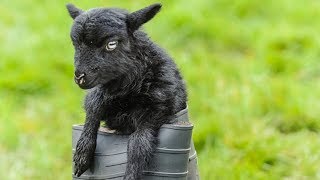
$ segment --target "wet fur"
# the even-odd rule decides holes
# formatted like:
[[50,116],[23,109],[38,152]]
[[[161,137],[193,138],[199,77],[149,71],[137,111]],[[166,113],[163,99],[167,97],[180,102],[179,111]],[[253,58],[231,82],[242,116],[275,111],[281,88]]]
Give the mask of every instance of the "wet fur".
[[[171,121],[174,114],[186,107],[186,92],[184,83],[174,62],[161,48],[151,41],[145,33],[141,30],[140,26],[151,19],[161,8],[161,4],[155,4],[135,12],[130,13],[125,10],[113,8],[96,8],[85,12],[68,3],[67,8],[74,21],[71,31],[71,38],[75,48],[75,74],[86,72],[86,84],[79,86],[84,89],[89,89],[85,99],[86,119],[83,132],[77,144],[74,160],[74,174],[79,176],[88,169],[91,164],[96,145],[97,132],[101,121],[105,121],[108,127],[124,134],[130,134],[128,145],[128,161],[124,179],[129,180],[140,179],[143,171],[148,164],[156,147],[158,130],[162,125]],[[105,50],[106,43],[114,38],[119,42],[117,48],[110,52]]]

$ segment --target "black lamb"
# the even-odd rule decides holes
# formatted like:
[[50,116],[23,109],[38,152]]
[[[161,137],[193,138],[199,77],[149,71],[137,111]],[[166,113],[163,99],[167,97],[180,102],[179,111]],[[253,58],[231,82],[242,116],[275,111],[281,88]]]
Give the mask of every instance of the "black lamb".
[[128,154],[128,160],[124,180],[130,180],[141,179],[142,172],[147,166],[157,145],[157,136],[159,128],[173,119],[175,113],[186,108],[187,95],[184,82],[172,58],[163,50],[148,38],[147,34],[142,31],[140,27],[154,17],[161,8],[161,4],[154,4],[132,13],[122,9],[114,8],[96,8],[84,11],[68,3],[67,8],[70,15],[74,20],[71,30],[71,37],[75,50],[74,60],[75,72],[74,80],[81,89],[89,89],[85,99],[84,107],[86,112],[86,118],[83,131],[77,145],[73,159],[74,163],[74,175],[79,176],[87,170],[92,162],[96,146],[97,132],[101,121],[105,121],[108,128],[113,129],[122,134],[130,134],[127,150]]

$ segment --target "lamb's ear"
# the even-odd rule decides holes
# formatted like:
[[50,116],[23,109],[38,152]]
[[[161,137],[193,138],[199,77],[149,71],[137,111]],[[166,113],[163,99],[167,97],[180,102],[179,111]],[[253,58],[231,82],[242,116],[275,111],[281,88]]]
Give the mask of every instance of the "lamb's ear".
[[156,3],[144,8],[134,12],[128,15],[128,17],[127,21],[128,27],[132,32],[136,30],[143,24],[147,22],[155,16],[160,10],[162,6],[160,3]]
[[83,13],[83,10],[82,10],[78,8],[74,5],[70,3],[69,2],[66,6],[67,9],[71,17],[74,19],[78,16]]

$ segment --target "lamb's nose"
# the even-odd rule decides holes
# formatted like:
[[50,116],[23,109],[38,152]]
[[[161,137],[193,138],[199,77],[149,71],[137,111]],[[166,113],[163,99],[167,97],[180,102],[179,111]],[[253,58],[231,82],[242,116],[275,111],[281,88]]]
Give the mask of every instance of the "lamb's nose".
[[81,85],[82,84],[85,82],[84,76],[85,78],[85,73],[78,73],[76,70],[75,74],[75,78],[74,78],[76,83]]
[[78,80],[84,77],[85,75],[85,73],[81,73],[79,76],[75,75],[75,78]]

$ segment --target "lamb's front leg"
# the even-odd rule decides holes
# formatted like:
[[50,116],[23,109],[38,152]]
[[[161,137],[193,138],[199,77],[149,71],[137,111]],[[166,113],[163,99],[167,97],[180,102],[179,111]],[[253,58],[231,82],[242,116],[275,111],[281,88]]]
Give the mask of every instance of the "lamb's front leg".
[[95,150],[96,146],[97,132],[99,128],[100,124],[100,120],[102,120],[104,113],[105,115],[105,110],[103,106],[103,97],[102,93],[98,91],[95,91],[88,94],[85,100],[86,120],[84,126],[83,131],[77,144],[75,153],[73,159],[74,163],[74,174],[78,177],[86,171],[92,163]]
[[127,149],[128,155],[128,161],[125,175],[124,180],[134,180],[141,179],[142,172],[148,164],[156,147],[157,137],[156,138],[157,134],[152,128],[147,128],[143,127],[145,128],[138,128],[135,132],[130,135]]
[[92,118],[86,120],[83,131],[77,144],[75,153],[73,158],[74,164],[74,174],[78,177],[86,171],[89,167],[93,159],[94,152],[96,147],[96,143],[97,133],[100,123],[100,120]]

